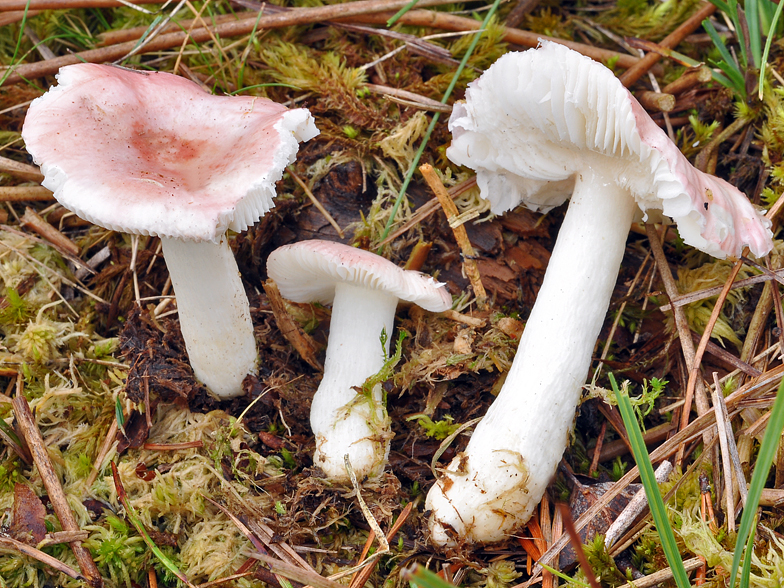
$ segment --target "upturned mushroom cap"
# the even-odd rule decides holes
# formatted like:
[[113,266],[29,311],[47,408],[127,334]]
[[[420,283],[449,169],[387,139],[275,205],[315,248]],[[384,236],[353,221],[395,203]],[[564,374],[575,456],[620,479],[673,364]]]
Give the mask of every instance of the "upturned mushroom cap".
[[300,140],[307,140],[319,134],[307,109],[290,110],[265,98],[212,96],[185,78],[162,72],[137,72],[117,67],[93,64],[78,64],[62,68],[57,76],[58,84],[31,104],[22,132],[27,148],[45,175],[43,185],[52,190],[58,201],[81,217],[103,227],[124,232],[200,241],[218,241],[228,228],[242,232],[272,208],[276,181],[281,178],[285,166],[294,161]]
[[370,252],[334,242],[317,240],[308,240],[280,247],[269,256],[267,264],[268,274],[277,284],[282,295],[296,303],[317,302],[329,305],[333,300],[336,283],[349,283],[365,288],[384,291],[400,299],[412,302],[428,311],[440,312],[451,308],[451,297],[442,283],[437,282],[431,277],[418,272],[404,270],[382,257]]
[[561,204],[571,195],[576,175],[589,168],[600,169],[603,177],[612,178],[631,193],[642,210],[659,209],[676,222],[683,241],[718,258],[739,255],[746,244],[757,257],[766,254],[772,246],[770,225],[739,190],[725,181],[695,169],[608,68],[561,45],[542,41],[540,49],[504,55],[466,90],[467,102],[455,104],[449,124],[454,139],[446,154],[452,161],[475,169],[482,196],[490,201],[492,211],[499,214],[524,202],[530,209],[546,211]]

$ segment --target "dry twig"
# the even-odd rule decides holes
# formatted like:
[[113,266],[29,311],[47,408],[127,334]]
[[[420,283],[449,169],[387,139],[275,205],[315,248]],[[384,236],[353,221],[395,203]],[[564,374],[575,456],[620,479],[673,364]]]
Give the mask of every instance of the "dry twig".
[[[79,527],[67,501],[64,491],[51,463],[46,446],[27,402],[21,392],[21,377],[17,377],[17,394],[13,401],[14,412],[25,439],[31,451],[33,459],[53,507],[64,531],[79,532]],[[103,587],[103,581],[89,551],[76,539],[70,544],[82,572],[90,586],[98,588]]]

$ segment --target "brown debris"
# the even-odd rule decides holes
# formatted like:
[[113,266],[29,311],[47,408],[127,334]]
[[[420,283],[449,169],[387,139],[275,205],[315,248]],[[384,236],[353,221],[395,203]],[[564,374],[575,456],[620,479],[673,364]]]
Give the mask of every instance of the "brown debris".
[[37,545],[43,540],[46,533],[46,526],[45,521],[46,509],[41,501],[28,485],[16,483],[14,487],[14,501],[12,518],[8,533],[15,539],[30,545]]
[[120,336],[120,348],[126,362],[131,366],[126,381],[125,392],[129,399],[138,404],[144,401],[146,379],[150,392],[167,403],[176,400],[188,400],[204,387],[194,378],[187,356],[178,323],[168,318],[160,320],[154,319],[148,310],[135,309],[128,316]]
[[268,280],[262,284],[268,300],[274,314],[277,325],[281,333],[298,352],[302,358],[306,362],[317,371],[323,371],[323,367],[316,357],[322,348],[302,328],[293,318],[287,310],[286,305],[274,281]]

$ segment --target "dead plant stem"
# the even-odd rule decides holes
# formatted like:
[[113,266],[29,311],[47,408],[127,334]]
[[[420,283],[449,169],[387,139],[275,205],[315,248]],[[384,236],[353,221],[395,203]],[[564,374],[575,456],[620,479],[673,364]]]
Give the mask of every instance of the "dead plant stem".
[[336,231],[341,239],[345,239],[345,234],[341,228],[332,216],[316,197],[303,179],[293,171],[292,165],[287,168],[288,173],[303,190],[311,202],[325,218]]
[[[358,0],[358,1],[312,8],[305,8],[259,17],[255,14],[248,18],[211,27],[194,29],[191,33],[179,32],[160,35],[145,47],[145,54],[176,47],[189,40],[193,43],[205,43],[213,37],[227,38],[250,34],[255,29],[276,28],[315,23],[340,17],[351,17],[360,15],[397,9],[407,4],[409,0]],[[135,48],[136,40],[116,45],[63,56],[50,60],[28,64],[12,66],[13,71],[5,81],[6,85],[13,84],[54,74],[63,66],[81,62],[102,63],[117,60]],[[433,6],[452,3],[454,0],[420,0],[419,6]]]
[[[599,48],[589,45],[548,36],[518,29],[504,27],[503,32],[503,41],[531,48],[538,46],[540,39],[564,45],[599,62],[614,60],[619,68],[630,68],[641,62],[639,58],[609,50]],[[421,10],[417,9],[409,11],[399,19],[397,23],[412,26],[421,26],[458,32],[482,29],[482,24],[475,19],[454,15],[444,12]],[[368,14],[357,17],[336,19],[340,22],[359,22],[371,24],[384,24],[391,14]]]
[[[13,11],[36,10],[64,10],[77,9],[121,7],[122,3],[117,0],[4,0],[0,8],[0,13]],[[163,4],[167,0],[125,0],[126,3],[133,4]]]
[[[25,439],[31,451],[33,459],[56,514],[64,531],[80,532],[79,527],[69,505],[64,491],[51,463],[45,443],[26,400],[21,391],[21,376],[18,376],[17,394],[13,401],[14,412]],[[88,583],[95,588],[103,587],[103,580],[88,550],[78,541],[74,541],[70,544],[80,568]]]
[[487,295],[476,262],[476,253],[468,237],[465,227],[462,223],[457,222],[459,212],[454,202],[433,168],[430,164],[423,164],[419,169],[428,185],[436,196],[446,216],[449,225],[452,230],[463,257],[463,267],[466,275],[469,279],[473,288],[479,310],[484,310],[487,305]]
[[[677,287],[662,247],[661,241],[653,224],[646,223],[646,230],[649,240],[651,251],[657,264],[668,296],[671,300],[678,295]],[[686,364],[690,369],[694,364],[695,350],[685,313],[682,307],[673,307],[673,314]],[[709,411],[709,405],[703,382],[700,380],[696,389],[697,393],[696,403],[698,415],[702,415]],[[691,388],[691,394],[687,386],[684,405],[682,412],[681,427],[681,431],[688,422],[692,401],[694,397],[695,388]],[[676,465],[680,465],[684,448],[680,447],[676,460]],[[707,443],[711,439],[707,431],[704,441]]]

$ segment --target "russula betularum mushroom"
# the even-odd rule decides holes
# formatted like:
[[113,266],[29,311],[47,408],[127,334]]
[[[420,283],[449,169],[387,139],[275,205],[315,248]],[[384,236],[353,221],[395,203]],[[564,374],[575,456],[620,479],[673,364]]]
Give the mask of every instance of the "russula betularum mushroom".
[[[333,242],[310,240],[283,246],[270,254],[267,263],[268,276],[275,282],[283,296],[295,302],[318,302],[332,305],[329,336],[322,380],[312,402],[311,427],[316,439],[314,462],[332,481],[349,482],[344,460],[346,453],[358,479],[380,475],[387,460],[391,432],[380,385],[373,388],[369,399],[354,390],[383,368],[385,355],[389,354],[395,313],[399,300],[410,301],[429,311],[440,312],[451,308],[451,297],[442,284],[419,272],[403,270],[384,258],[370,252]],[[384,349],[380,342],[382,330],[387,336]]]
[[527,522],[561,460],[596,340],[606,315],[635,210],[659,209],[676,222],[683,241],[716,257],[739,256],[745,245],[757,256],[765,255],[772,247],[769,225],[742,193],[725,181],[696,170],[607,68],[561,45],[543,42],[539,49],[505,55],[468,87],[465,102],[454,106],[449,125],[454,138],[446,153],[452,161],[475,169],[482,196],[491,202],[493,211],[499,214],[524,202],[531,209],[547,211],[572,196],[546,274],[502,390],[473,434],[466,449],[450,463],[427,496],[432,540],[438,544],[499,541]]
[[195,376],[220,398],[240,395],[243,377],[256,370],[257,353],[247,298],[226,235],[227,230],[243,231],[271,209],[276,185],[285,167],[295,159],[299,143],[319,134],[307,109],[288,109],[265,98],[212,96],[185,78],[162,72],[138,72],[106,65],[78,64],[62,68],[57,76],[58,84],[30,105],[22,133],[26,146],[45,176],[43,185],[54,192],[55,199],[81,217],[110,230],[159,236],[176,295],[181,329]]

